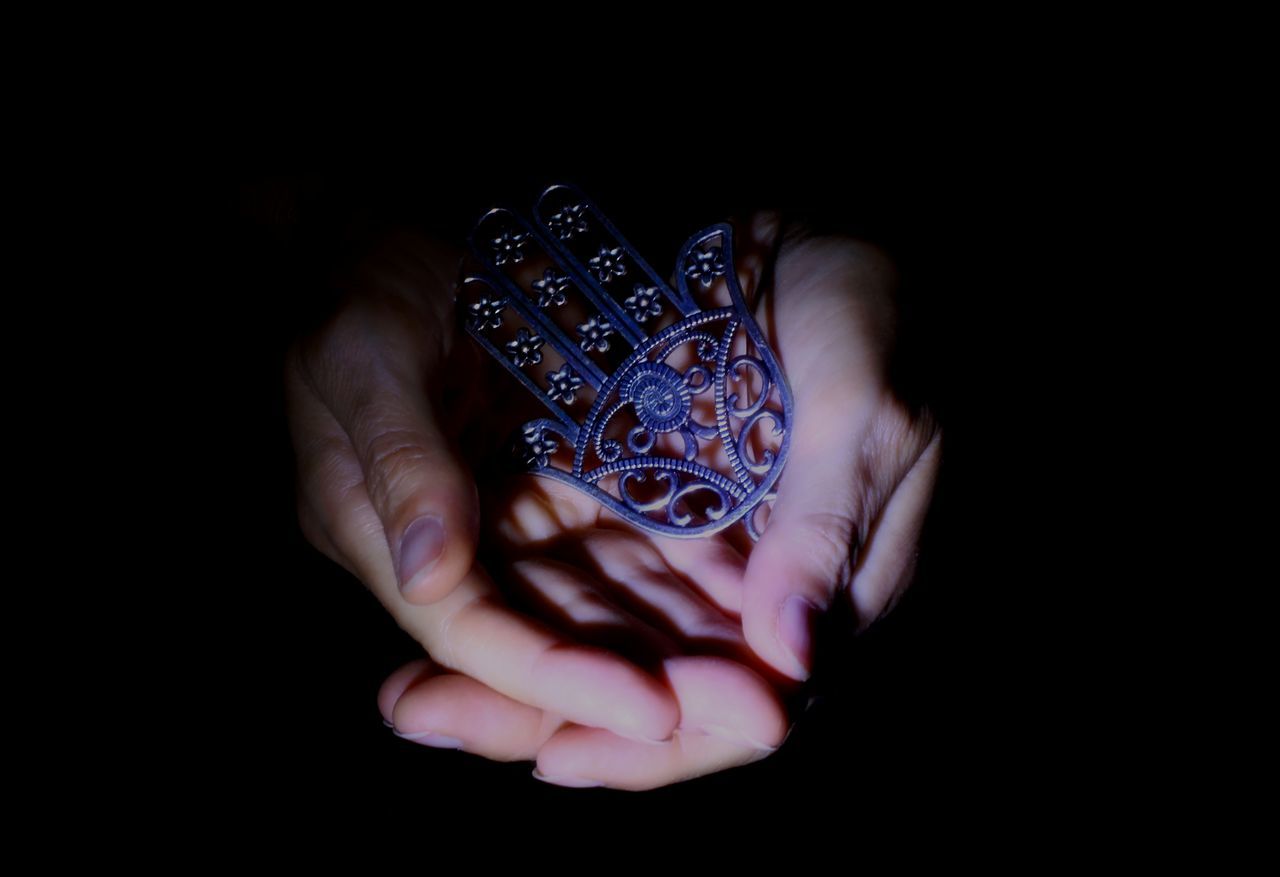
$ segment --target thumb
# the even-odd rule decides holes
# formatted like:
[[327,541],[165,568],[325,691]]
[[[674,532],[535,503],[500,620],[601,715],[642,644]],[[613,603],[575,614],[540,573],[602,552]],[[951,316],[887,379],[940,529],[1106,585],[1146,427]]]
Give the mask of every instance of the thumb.
[[[875,398],[851,401],[839,417],[814,405],[798,406],[791,453],[764,534],[753,548],[745,575],[742,616],[745,637],[756,654],[781,672],[801,681],[809,676],[812,656],[813,620],[830,606],[836,594],[851,585],[859,548],[886,497],[893,491],[892,472],[875,464],[880,426]],[[803,415],[822,416],[823,423],[805,424]]]
[[381,523],[381,532],[346,534],[348,540],[386,540],[402,595],[409,603],[432,603],[450,594],[473,565],[479,528],[479,499],[474,479],[452,448],[432,390],[446,367],[441,332],[422,328],[436,324],[414,311],[381,298],[361,301],[347,309],[318,339],[311,342],[301,359],[306,380],[345,432],[361,468],[369,500]]
[[448,595],[473,565],[479,526],[479,503],[475,482],[450,448],[433,407],[424,395],[407,390],[372,396],[355,417],[349,433],[362,467],[369,497],[381,521],[403,597],[411,603],[432,603]]

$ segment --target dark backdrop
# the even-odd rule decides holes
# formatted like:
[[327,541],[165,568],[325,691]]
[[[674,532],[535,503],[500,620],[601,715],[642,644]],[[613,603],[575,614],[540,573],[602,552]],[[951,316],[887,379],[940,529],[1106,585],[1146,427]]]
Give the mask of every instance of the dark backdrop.
[[[304,805],[442,816],[442,811],[513,816],[530,812],[584,814],[670,807],[684,813],[777,813],[793,819],[829,810],[847,816],[849,808],[943,808],[962,815],[977,789],[1017,792],[1052,768],[1056,755],[1042,747],[1044,676],[1028,649],[1044,628],[1026,595],[1048,586],[1019,565],[1014,524],[1040,511],[1009,504],[1001,486],[1008,477],[1036,480],[1041,470],[1024,468],[1026,435],[1011,434],[1002,409],[1030,404],[1018,352],[1035,329],[1036,233],[1023,209],[1028,189],[1047,191],[1045,170],[1015,159],[1013,147],[946,131],[871,148],[851,137],[688,159],[679,148],[613,142],[588,161],[555,147],[564,132],[530,130],[519,148],[461,137],[400,147],[377,167],[278,165],[209,178],[215,263],[201,268],[213,283],[200,309],[210,390],[204,423],[218,441],[208,486],[218,525],[200,535],[215,552],[196,627],[203,635],[178,645],[186,666],[209,681],[197,707],[211,742],[196,749],[214,787],[235,782],[244,805],[267,812]],[[826,635],[820,660],[822,699],[802,720],[781,752],[758,764],[645,795],[552,789],[529,778],[530,764],[501,765],[396,739],[381,723],[373,697],[382,678],[418,651],[361,585],[308,546],[298,532],[293,504],[292,461],[282,410],[278,360],[291,337],[331,305],[322,279],[365,233],[388,223],[411,222],[460,239],[473,219],[494,203],[525,206],[544,184],[564,179],[582,185],[657,266],[669,261],[687,234],[738,209],[772,205],[804,213],[817,223],[854,232],[887,248],[903,272],[903,381],[938,410],[947,434],[946,456],[915,585],[891,616],[862,637]]]

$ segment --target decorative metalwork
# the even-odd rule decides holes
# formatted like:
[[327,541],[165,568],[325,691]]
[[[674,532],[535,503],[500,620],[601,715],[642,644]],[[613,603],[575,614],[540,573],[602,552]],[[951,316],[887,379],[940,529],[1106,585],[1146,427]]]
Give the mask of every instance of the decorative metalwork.
[[506,345],[507,352],[516,366],[521,367],[527,364],[536,364],[541,362],[542,358],[541,348],[545,342],[539,335],[531,334],[528,329],[523,327],[518,330],[517,337]]
[[598,254],[590,259],[589,266],[603,284],[610,282],[613,278],[623,276],[628,272],[623,259],[624,255],[622,247],[613,247],[601,246]]
[[585,352],[594,349],[601,351],[607,351],[610,345],[606,337],[615,331],[607,319],[601,313],[586,320],[587,322],[576,327],[581,337],[580,345]]
[[506,308],[506,300],[501,298],[491,299],[483,295],[479,300],[470,306],[470,326],[481,332],[498,328],[502,325],[502,319],[501,312]]
[[587,232],[589,228],[585,214],[585,204],[568,204],[558,212],[550,216],[547,221],[548,228],[555,234],[558,239],[565,241],[572,239],[575,235]]
[[692,251],[686,264],[685,275],[692,280],[698,280],[704,287],[708,287],[714,282],[715,278],[725,274],[726,269],[721,249],[717,247],[705,251],[701,250]]
[[639,323],[646,323],[650,317],[661,316],[662,307],[659,301],[659,290],[655,287],[649,287],[641,283],[635,285],[633,294],[624,301],[624,306],[632,317]]
[[548,396],[552,401],[562,401],[566,406],[574,403],[576,391],[583,385],[583,379],[574,372],[569,366],[565,365],[557,371],[547,372],[547,378],[549,383]]
[[492,240],[493,256],[495,264],[500,266],[509,262],[522,262],[524,258],[523,247],[529,234],[509,229],[505,229]]
[[538,306],[546,309],[552,305],[560,306],[565,304],[567,300],[566,293],[570,284],[568,276],[562,274],[553,268],[549,268],[544,271],[542,279],[532,283],[532,290],[538,294]]
[[[674,288],[649,266],[591,201],[571,186],[551,186],[539,199],[532,224],[509,210],[493,210],[480,220],[471,246],[484,268],[463,278],[459,293],[475,299],[460,308],[468,333],[547,406],[552,415],[525,423],[514,446],[527,471],[573,485],[637,526],[668,536],[706,536],[741,520],[752,540],[760,537],[755,512],[773,497],[789,451],[793,403],[789,384],[746,304],[733,267],[732,230],[720,223],[693,236],[680,252]],[[731,305],[703,308],[694,300],[689,288],[709,290],[719,281],[727,288]],[[564,361],[542,377],[525,370],[542,361],[545,344]],[[542,276],[531,284],[514,274],[512,265],[528,261]],[[588,317],[582,324],[555,318],[566,302]],[[634,274],[630,292],[610,292],[611,280]],[[510,341],[494,339],[508,309]]]

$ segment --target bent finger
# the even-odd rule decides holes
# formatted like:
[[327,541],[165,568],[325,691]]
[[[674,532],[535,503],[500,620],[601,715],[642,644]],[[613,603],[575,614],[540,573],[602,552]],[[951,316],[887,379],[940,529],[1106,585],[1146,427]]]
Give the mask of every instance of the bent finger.
[[[436,748],[458,749],[498,761],[534,760],[538,749],[565,723],[562,718],[501,694],[473,679],[458,673],[420,671],[395,698],[390,714],[396,735],[415,743]],[[405,675],[398,671],[383,684],[384,692],[395,692]],[[387,700],[380,692],[380,703]]]

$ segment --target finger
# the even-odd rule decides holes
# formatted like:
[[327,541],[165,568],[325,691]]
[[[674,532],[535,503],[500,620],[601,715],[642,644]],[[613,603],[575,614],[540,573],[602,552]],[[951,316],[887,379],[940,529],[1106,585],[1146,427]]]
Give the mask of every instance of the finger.
[[[317,549],[353,574],[359,576],[359,568],[337,543],[351,544],[356,534],[347,533],[340,537],[338,530],[352,516],[348,507],[355,492],[363,483],[363,474],[349,439],[331,413],[302,378],[295,355],[292,351],[285,363],[287,418],[295,455],[297,507],[300,529],[307,540]],[[369,537],[384,543],[380,522]]]
[[[604,531],[584,536],[586,555],[598,567],[590,572],[561,561],[541,557],[518,561],[513,567],[526,592],[538,596],[546,608],[599,642],[633,648],[647,659],[660,658],[663,677],[677,699],[682,730],[700,730],[733,742],[757,748],[772,748],[786,728],[786,713],[774,688],[744,661],[755,660],[743,640],[740,628],[671,577],[651,547],[623,534]],[[690,646],[695,644],[703,653],[691,654]]]
[[510,582],[527,602],[534,605],[539,616],[564,629],[573,630],[580,641],[614,650],[645,666],[657,666],[665,656],[679,652],[677,644],[668,636],[624,610],[605,594],[589,574],[577,566],[548,557],[535,557],[517,561],[510,565]]
[[769,752],[740,746],[703,733],[678,731],[674,741],[660,746],[645,746],[598,729],[572,725],[553,736],[539,751],[533,777],[550,784],[574,788],[605,787],[631,791],[650,790],[756,761],[768,756]]
[[[562,718],[505,696],[465,675],[444,672],[420,673],[394,700],[392,719],[396,735],[418,744],[438,748],[459,749],[498,761],[533,760],[540,746],[565,724]],[[384,691],[394,691],[402,674],[397,672],[384,683]]]
[[608,728],[628,737],[652,741],[668,739],[680,719],[677,705],[664,684],[612,651],[579,643],[501,604],[492,585],[477,566],[451,595],[432,607],[405,607],[396,614],[402,625],[428,645],[428,651],[442,664],[474,678],[512,698],[561,715],[574,722]]
[[858,563],[849,592],[859,629],[863,630],[890,610],[910,583],[914,570],[920,533],[932,498],[942,458],[942,435],[939,431],[896,489],[868,535],[867,547]]
[[681,709],[681,730],[703,732],[742,746],[767,751],[776,749],[785,737],[789,726],[787,714],[775,688],[756,672],[736,661],[714,656],[673,656],[664,662],[666,677]]
[[[790,452],[764,534],[752,551],[745,578],[742,618],[748,643],[765,661],[796,680],[808,677],[812,652],[811,626],[814,616],[828,607],[835,592],[850,585],[857,549],[888,498],[932,436],[887,390],[884,346],[892,333],[892,286],[896,281],[891,263],[878,251],[861,245],[843,247],[836,258],[812,241],[801,240],[780,255],[775,267],[775,305],[785,297],[786,318],[773,323],[794,397]],[[850,333],[868,341],[850,344]]]
[[[555,480],[530,477],[527,482],[518,483],[511,491],[492,495],[492,507],[486,506],[487,519],[492,520],[503,550],[521,553],[530,546],[552,540],[566,532],[608,528],[634,536],[634,525],[576,488]],[[648,539],[672,572],[722,610],[736,616],[741,612],[742,578],[747,563],[744,555],[723,538],[691,539],[649,533]]]
[[293,358],[296,376],[333,414],[351,443],[393,559],[402,593],[411,602],[425,603],[440,599],[451,590],[473,561],[479,521],[479,504],[474,480],[451,448],[432,400],[439,395],[428,383],[438,372],[444,352],[424,346],[423,332],[443,332],[399,301],[383,296],[349,305],[337,319]]
[[854,448],[825,447],[820,450],[806,446],[803,407],[797,406],[791,453],[765,532],[754,548],[747,564],[742,605],[742,622],[746,639],[759,658],[797,681],[808,677],[812,651],[811,630],[814,616],[827,608],[834,593],[851,580],[854,544],[860,512],[855,495],[858,478]]
[[905,468],[885,449],[898,439],[886,437],[883,422],[897,416],[882,410],[851,419],[848,437],[836,431],[824,431],[805,419],[815,408],[797,405],[791,456],[765,533],[751,555],[746,572],[742,614],[745,636],[755,652],[774,668],[798,680],[808,678],[813,653],[812,630],[815,617],[828,608],[835,593],[850,586],[858,549]]
[[807,679],[812,656],[812,626],[815,617],[828,608],[836,592],[851,585],[858,546],[865,542],[869,528],[907,470],[920,455],[929,437],[896,402],[869,394],[850,393],[843,398],[809,394],[797,397],[791,453],[766,530],[749,559],[745,579],[742,618],[747,642],[764,661],[795,679]]
[[667,739],[679,720],[678,708],[664,684],[612,652],[576,643],[502,604],[491,581],[477,564],[447,596],[431,605],[415,605],[401,599],[391,553],[380,535],[380,522],[366,490],[354,454],[342,451],[340,426],[315,399],[300,396],[293,416],[311,419],[311,446],[325,451],[302,451],[303,465],[324,466],[329,477],[309,481],[336,488],[316,491],[314,499],[323,506],[333,543],[401,627],[418,640],[437,663],[463,673],[509,697],[558,714],[581,724],[607,728],[625,736],[648,740]]
[[[624,789],[654,788],[757,760],[777,750],[789,731],[776,703],[756,676],[760,700],[743,716],[744,698],[723,695],[725,691],[750,690],[752,684],[733,685],[742,668],[718,667],[693,659],[672,667],[673,676],[684,700],[692,706],[701,703],[690,715],[703,714],[707,720],[701,729],[680,729],[667,744],[653,745],[628,740],[605,730],[564,723],[563,718],[512,700],[463,675],[441,672],[424,661],[413,662],[397,671],[385,682],[378,698],[384,715],[393,720],[396,734],[421,745],[462,750],[499,761],[538,760],[534,776],[550,783],[578,787],[603,785]],[[742,727],[767,737],[768,743],[750,739]]]
[[690,587],[675,574],[649,540],[628,532],[606,528],[597,528],[580,534],[578,543],[582,561],[589,564],[601,591],[626,608],[629,613],[689,645],[718,646],[723,650],[747,652],[739,623],[728,616],[696,589]]
[[441,672],[437,665],[425,657],[404,665],[390,675],[380,687],[377,698],[378,708],[385,724],[394,727],[394,712],[395,706],[402,694],[415,683]]
[[538,752],[534,777],[550,783],[573,787],[603,786],[631,790],[651,789],[758,760],[776,751],[790,732],[785,715],[768,685],[745,668],[733,662],[695,658],[679,658],[668,661],[668,671],[679,701],[694,724],[677,731],[672,742],[647,747],[598,729],[571,726],[556,732]]
[[[402,668],[386,680],[378,698],[384,715],[394,722],[395,734],[421,745],[462,750],[499,761],[538,760],[534,776],[546,782],[576,787],[605,785],[623,789],[651,789],[753,761],[775,752],[789,730],[775,715],[773,722],[739,716],[741,705],[716,694],[726,689],[726,678],[692,662],[687,669],[673,671],[688,702],[702,701],[704,714],[728,725],[705,724],[714,731],[681,728],[667,744],[651,745],[629,740],[605,730],[564,723],[563,718],[514,701],[462,675],[432,671],[428,662],[416,661]],[[758,729],[774,742],[767,744],[746,738],[740,728]],[[778,711],[766,695],[760,715]]]

